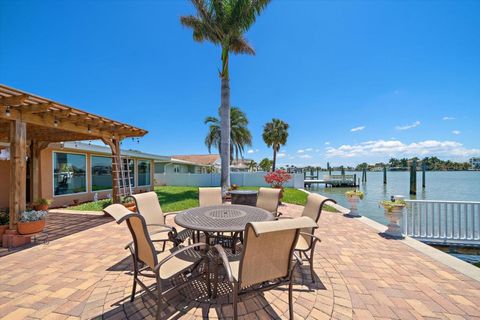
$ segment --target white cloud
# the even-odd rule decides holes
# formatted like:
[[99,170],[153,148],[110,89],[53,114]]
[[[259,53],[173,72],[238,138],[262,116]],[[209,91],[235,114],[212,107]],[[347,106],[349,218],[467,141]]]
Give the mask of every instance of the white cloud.
[[252,149],[250,149],[246,152],[249,154],[251,154],[259,152],[259,149],[254,149],[256,150]]
[[445,121],[451,120],[455,120],[455,118],[453,117],[445,116],[441,119]]
[[326,158],[336,157],[347,158],[371,156],[387,156],[391,157],[408,156],[427,156],[431,155],[451,157],[466,158],[480,154],[480,149],[467,149],[461,143],[454,141],[446,141],[428,140],[407,144],[397,140],[377,140],[373,141],[367,141],[359,144],[351,145],[342,145],[337,148],[330,147],[326,149]]
[[324,143],[326,144],[324,145],[330,145],[330,142],[328,141]]
[[460,135],[461,133],[462,132],[458,130],[454,130],[453,129],[452,134],[456,135]]
[[415,122],[409,125],[400,126],[396,126],[395,129],[400,130],[406,130],[414,128],[420,125],[422,123],[419,121],[415,121]]
[[279,158],[284,158],[286,155],[286,153],[278,153],[277,156]]
[[360,131],[365,129],[365,126],[361,126],[357,127],[350,129],[351,132],[355,132]]
[[313,148],[307,148],[304,150],[308,152],[313,150]]
[[300,155],[299,158],[306,159],[310,159],[313,157],[307,154],[302,154],[304,155]]
[[297,149],[297,153],[303,153],[306,151],[302,149],[299,149],[298,151]]

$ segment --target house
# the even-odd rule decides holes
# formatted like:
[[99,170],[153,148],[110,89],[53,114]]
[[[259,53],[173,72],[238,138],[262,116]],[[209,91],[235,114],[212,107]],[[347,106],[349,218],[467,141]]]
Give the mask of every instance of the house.
[[214,172],[220,169],[220,159],[219,155],[209,155],[176,155],[170,156],[168,161],[155,161],[155,173],[205,173]]
[[474,158],[470,158],[469,162],[471,166],[472,169],[480,169],[480,157],[472,157]]
[[[20,215],[31,201],[40,198],[52,198],[55,205],[69,204],[76,200],[81,201],[91,200],[96,193],[111,194],[114,202],[120,202],[121,189],[117,182],[121,180],[121,162],[132,168],[133,186],[137,191],[151,189],[153,185],[153,159],[141,155],[130,160],[121,156],[120,141],[126,138],[141,137],[148,133],[146,130],[84,111],[64,104],[4,85],[0,85],[0,147],[1,151],[0,170],[0,207],[9,207],[9,230],[15,232]],[[109,154],[95,150],[82,151],[69,144],[65,146],[62,142],[69,141],[87,141],[90,140],[101,140],[108,146]]]
[[[219,172],[221,167],[221,162],[220,155],[216,154],[204,154],[202,155],[175,155],[171,156],[173,159],[186,161],[195,165],[204,167],[204,169],[209,169],[213,172]],[[233,160],[230,166],[231,172],[245,172],[249,170],[250,159],[240,159],[238,160]],[[184,173],[204,173],[209,171],[195,172],[187,171]]]

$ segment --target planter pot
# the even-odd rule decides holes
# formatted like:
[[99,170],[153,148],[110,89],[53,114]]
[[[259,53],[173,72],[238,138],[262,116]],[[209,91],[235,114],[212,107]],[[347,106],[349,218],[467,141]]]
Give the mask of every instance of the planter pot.
[[401,232],[401,228],[399,224],[399,220],[403,217],[404,206],[395,206],[388,211],[386,208],[385,211],[385,217],[391,222],[387,225],[387,229],[384,233],[386,236],[394,238],[402,238],[404,237],[402,233]]
[[131,202],[132,203],[125,203],[124,206],[128,209],[133,212],[136,212],[136,208],[135,203]]
[[3,234],[5,233],[5,230],[7,230],[9,226],[10,225],[0,225],[0,246],[2,243]]
[[40,205],[35,205],[34,208],[36,211],[47,211],[49,207],[49,205],[47,204],[38,204]]
[[361,216],[358,211],[358,207],[357,206],[360,200],[359,196],[355,195],[350,195],[352,196],[347,196],[347,200],[350,204],[350,212],[348,215],[352,217],[359,217]]
[[24,222],[18,222],[17,229],[18,233],[24,235],[26,235],[38,233],[42,232],[45,226],[45,220],[38,220],[40,221]]

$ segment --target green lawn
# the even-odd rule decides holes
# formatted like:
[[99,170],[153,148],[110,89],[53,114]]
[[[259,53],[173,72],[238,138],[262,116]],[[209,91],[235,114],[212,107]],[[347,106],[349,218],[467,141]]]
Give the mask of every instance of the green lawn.
[[[198,187],[168,186],[162,186],[160,187],[155,187],[155,191],[157,194],[163,211],[168,212],[179,211],[198,206],[199,205],[198,198]],[[297,189],[287,188],[284,191],[283,202],[301,205],[305,205],[307,198],[307,194]],[[111,204],[111,202],[108,198],[107,200],[100,200],[96,202],[90,202],[81,204],[76,206],[70,207],[67,209],[86,211],[100,211],[107,206]],[[243,187],[240,189],[249,190],[258,190],[258,187]],[[324,208],[328,211],[335,211],[335,209],[328,207]]]

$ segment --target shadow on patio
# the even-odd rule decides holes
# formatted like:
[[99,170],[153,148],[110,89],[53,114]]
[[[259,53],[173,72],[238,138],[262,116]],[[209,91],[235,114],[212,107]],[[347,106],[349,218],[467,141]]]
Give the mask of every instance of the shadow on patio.
[[46,241],[52,241],[74,234],[93,228],[97,227],[106,223],[113,221],[111,217],[100,214],[91,214],[73,213],[56,211],[48,213],[46,220],[46,225],[44,234],[39,235],[36,240],[32,238],[32,243],[27,245],[9,250],[6,248],[0,248],[0,258],[4,256],[30,248],[37,245],[44,245]]

